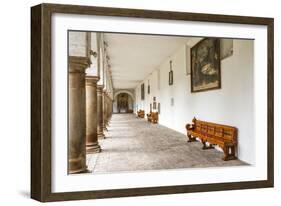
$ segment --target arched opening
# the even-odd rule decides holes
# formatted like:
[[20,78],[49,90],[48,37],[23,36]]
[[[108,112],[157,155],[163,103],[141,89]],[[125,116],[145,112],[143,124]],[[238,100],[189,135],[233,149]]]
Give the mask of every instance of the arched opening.
[[126,92],[121,92],[117,94],[116,94],[114,98],[113,111],[115,113],[132,113],[134,108],[134,101],[132,96]]

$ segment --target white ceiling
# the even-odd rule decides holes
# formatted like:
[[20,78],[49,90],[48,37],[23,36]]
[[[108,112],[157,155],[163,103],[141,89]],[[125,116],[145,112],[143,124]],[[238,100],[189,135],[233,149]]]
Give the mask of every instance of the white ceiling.
[[127,34],[123,34],[105,33],[105,40],[108,45],[107,51],[110,58],[110,63],[112,72],[113,84],[116,89],[134,88],[144,79],[178,48],[185,43],[187,43],[190,38],[186,37],[165,36],[145,35]]

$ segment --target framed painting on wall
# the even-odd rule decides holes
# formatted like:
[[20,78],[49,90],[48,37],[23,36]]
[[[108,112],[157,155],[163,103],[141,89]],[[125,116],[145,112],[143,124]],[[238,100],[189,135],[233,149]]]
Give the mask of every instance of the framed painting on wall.
[[191,92],[197,92],[215,89],[219,89],[221,86],[220,60],[220,40],[216,38],[205,38],[199,42],[191,48]]
[[173,70],[169,71],[169,85],[173,85],[173,71],[171,71]]
[[141,86],[141,99],[144,100],[145,98],[145,89],[144,82]]
[[[269,18],[205,14],[164,11],[157,11],[51,4],[42,4],[32,7],[31,13],[31,143],[31,197],[43,202],[148,195],[243,189],[273,187],[274,174],[273,115],[273,92],[274,88],[273,79],[273,19]],[[136,171],[130,172],[119,172],[103,174],[95,174],[81,173],[72,175],[68,173],[68,120],[69,114],[67,108],[73,106],[68,104],[68,92],[75,92],[84,98],[83,92],[72,91],[70,86],[77,86],[81,91],[97,82],[99,78],[85,78],[85,69],[95,57],[94,52],[87,53],[82,48],[83,58],[69,57],[67,37],[70,31],[87,31],[99,32],[131,34],[178,37],[205,37],[191,49],[191,91],[196,92],[221,88],[221,78],[219,57],[220,53],[217,38],[249,39],[255,42],[254,53],[260,58],[254,58],[255,71],[264,81],[258,81],[255,97],[256,103],[262,100],[264,104],[257,104],[255,108],[255,121],[260,126],[255,128],[257,145],[255,157],[256,163],[252,165],[244,165],[240,167],[204,168],[197,170],[190,168],[183,168],[179,170],[162,169],[151,172]],[[168,112],[182,112],[177,110],[181,102],[181,95],[187,95],[184,86],[181,93],[173,93],[174,88],[168,86],[173,84],[173,70],[177,79],[177,87],[180,82],[177,67],[181,68],[185,78],[184,69],[176,64],[172,71],[170,55],[164,66],[163,81],[163,87],[158,86],[159,91],[167,85],[167,91],[164,96],[157,96],[162,105],[163,123],[167,108],[172,108]],[[130,105],[136,105],[141,109],[156,109],[156,100],[152,105],[149,98],[139,103],[133,104],[134,92],[127,91],[130,95]],[[100,103],[102,94],[105,99],[104,104],[106,108],[112,109],[110,93],[103,92],[101,85],[96,88]],[[145,99],[145,85],[138,80],[141,86],[135,91],[141,101]],[[108,50],[106,41],[97,46],[97,55],[101,49]],[[75,65],[70,69],[74,78],[68,78],[68,68]],[[154,26],[148,27],[141,27],[142,23],[149,23]],[[82,119],[79,124],[85,120],[80,113],[74,113]],[[100,127],[107,126],[100,117]],[[80,101],[79,108],[84,106],[85,101]],[[89,41],[85,34],[81,39]],[[202,94],[187,94],[196,97]],[[80,136],[85,140],[86,132]],[[160,115],[160,103],[158,103],[158,112]],[[84,141],[82,146],[84,150],[86,146]],[[170,63],[170,70],[166,67]],[[113,62],[110,68],[114,68]],[[85,153],[83,158],[79,158],[85,160]]]
[[153,102],[153,110],[156,110],[156,102]]

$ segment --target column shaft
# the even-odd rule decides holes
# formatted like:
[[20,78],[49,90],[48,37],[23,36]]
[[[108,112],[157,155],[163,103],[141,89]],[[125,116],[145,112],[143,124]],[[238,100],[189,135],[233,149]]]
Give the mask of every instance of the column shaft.
[[103,130],[103,93],[102,95],[103,91],[103,85],[97,85],[97,107],[98,121],[98,125],[97,130],[98,134],[98,138],[105,138],[105,136]]
[[108,129],[106,127],[107,123],[107,110],[106,97],[106,93],[104,90],[102,93],[103,107],[103,129],[104,131]]
[[68,112],[69,116],[69,126],[68,157],[68,162],[69,160],[68,169],[68,174],[77,173],[86,171],[87,168],[86,163],[86,119],[85,96],[85,70],[89,65],[89,59],[85,57],[69,57],[69,108]]
[[86,152],[89,153],[96,153],[102,151],[98,142],[97,129],[98,124],[97,105],[97,82],[99,78],[94,76],[86,76]]

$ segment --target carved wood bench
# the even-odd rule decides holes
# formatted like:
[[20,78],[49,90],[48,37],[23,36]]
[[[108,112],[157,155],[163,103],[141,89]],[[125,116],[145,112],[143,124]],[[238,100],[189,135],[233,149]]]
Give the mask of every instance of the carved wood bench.
[[[218,124],[199,120],[193,117],[192,124],[187,124],[186,126],[187,132],[188,142],[191,142],[196,141],[196,138],[200,139],[203,145],[202,149],[210,149],[214,148],[213,145],[218,145],[223,150],[224,154],[223,160],[225,161],[229,160],[238,159],[235,155],[235,153],[237,145],[237,128],[231,126]],[[206,142],[208,142],[210,146],[206,146]]]
[[158,112],[151,112],[147,114],[147,119],[150,123],[151,122],[155,124],[158,123]]
[[147,119],[150,123],[151,122],[151,112],[147,114]]
[[137,111],[137,116],[141,118],[144,118],[145,114],[145,111],[144,110],[141,110]]

